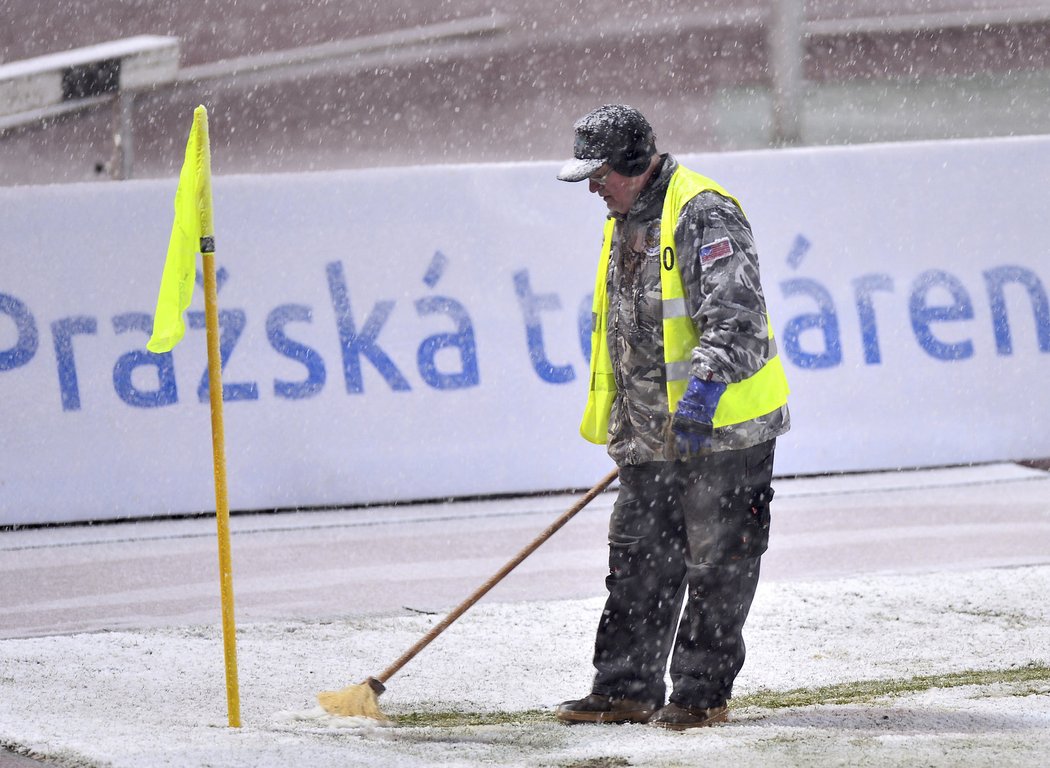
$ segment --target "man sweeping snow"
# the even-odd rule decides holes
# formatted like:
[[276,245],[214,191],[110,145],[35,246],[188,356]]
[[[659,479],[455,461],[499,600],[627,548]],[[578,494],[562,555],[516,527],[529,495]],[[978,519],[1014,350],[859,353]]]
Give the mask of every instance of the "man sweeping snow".
[[[644,722],[675,730],[724,722],[733,684],[746,655],[742,631],[758,582],[760,558],[767,548],[775,438],[788,430],[787,385],[766,311],[753,235],[738,201],[717,183],[680,165],[671,154],[658,154],[651,125],[635,108],[606,104],[575,122],[574,159],[565,164],[557,178],[572,182],[584,181],[609,207],[594,293],[590,389],[580,433],[591,442],[605,444],[619,468],[620,488],[610,521],[608,597],[597,631],[594,658],[596,673],[590,695],[560,704],[555,715],[564,722]],[[672,691],[667,698],[665,676],[669,654]]]

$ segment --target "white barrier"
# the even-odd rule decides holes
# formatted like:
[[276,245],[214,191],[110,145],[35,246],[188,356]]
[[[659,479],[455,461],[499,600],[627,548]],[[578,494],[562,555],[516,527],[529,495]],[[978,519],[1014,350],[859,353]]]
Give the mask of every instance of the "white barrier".
[[[604,206],[583,187],[555,181],[556,163],[395,169],[215,179],[215,218],[224,328],[227,448],[231,508],[241,510],[420,499],[588,486],[611,466],[603,450],[577,437],[585,393],[587,325]],[[1042,211],[1041,181],[1050,176],[1050,139],[1035,138],[692,156],[680,158],[739,195],[757,233],[765,288],[792,390],[793,430],[778,443],[778,474],[938,465],[1050,456],[1050,421],[1039,385],[1050,373],[1048,218]],[[2,276],[0,280],[0,525],[184,513],[213,508],[201,291],[196,296],[186,340],[168,357],[144,352],[170,227],[176,180],[0,189]]]

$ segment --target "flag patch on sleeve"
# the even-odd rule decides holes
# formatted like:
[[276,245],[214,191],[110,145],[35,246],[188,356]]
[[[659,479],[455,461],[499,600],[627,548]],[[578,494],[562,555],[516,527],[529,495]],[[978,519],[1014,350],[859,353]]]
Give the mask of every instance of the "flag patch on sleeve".
[[728,256],[733,253],[733,248],[731,240],[727,237],[723,237],[708,244],[701,246],[699,250],[699,256],[701,264],[707,264]]

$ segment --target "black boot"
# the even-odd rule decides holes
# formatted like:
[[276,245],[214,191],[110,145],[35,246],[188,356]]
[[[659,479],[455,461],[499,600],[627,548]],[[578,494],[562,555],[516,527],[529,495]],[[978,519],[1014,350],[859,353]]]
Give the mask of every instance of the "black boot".
[[557,707],[555,713],[559,720],[566,723],[645,723],[660,706],[658,702],[644,702],[621,698],[616,698],[593,693],[583,698],[564,702]]

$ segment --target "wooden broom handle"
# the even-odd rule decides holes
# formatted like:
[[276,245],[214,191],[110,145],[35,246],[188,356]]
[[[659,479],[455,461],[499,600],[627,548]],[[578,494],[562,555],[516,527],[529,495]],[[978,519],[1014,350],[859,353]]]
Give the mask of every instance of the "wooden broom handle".
[[412,659],[440,634],[495,586],[508,574],[613,482],[618,477],[618,468],[613,470],[595,485],[569,509],[550,525],[529,544],[458,606],[454,609],[438,624],[374,679],[383,684]]

